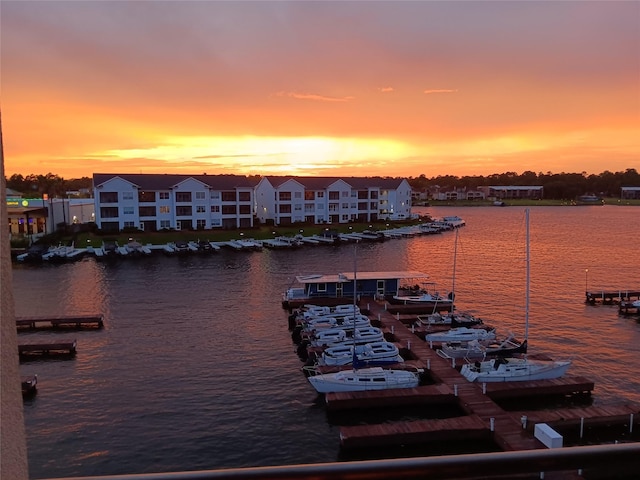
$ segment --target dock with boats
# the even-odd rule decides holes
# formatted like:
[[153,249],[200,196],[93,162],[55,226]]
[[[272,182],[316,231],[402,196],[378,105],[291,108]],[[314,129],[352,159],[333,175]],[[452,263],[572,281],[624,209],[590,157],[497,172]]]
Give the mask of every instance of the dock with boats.
[[585,303],[592,305],[600,304],[605,305],[613,305],[625,303],[630,303],[634,301],[640,300],[640,290],[630,290],[626,290],[590,291],[585,291]]
[[[621,432],[625,440],[638,439],[640,416],[640,406],[630,405],[608,407],[588,405],[591,394],[595,388],[594,382],[582,376],[568,376],[545,380],[493,383],[469,382],[459,371],[464,360],[442,358],[434,347],[418,337],[406,320],[390,312],[384,299],[373,297],[361,297],[357,305],[384,331],[385,339],[396,344],[402,350],[405,362],[393,368],[423,369],[423,380],[419,386],[411,388],[324,393],[327,415],[342,414],[370,409],[410,408],[415,407],[426,414],[430,411],[443,408],[449,413],[443,418],[438,417],[358,425],[340,425],[339,430],[340,449],[345,453],[363,451],[369,448],[392,448],[397,446],[451,443],[478,439],[490,446],[492,451],[520,451],[547,448],[541,439],[536,436],[535,425],[544,424],[566,434],[568,442],[575,444],[589,441],[590,428],[603,428],[608,432]],[[542,410],[515,410],[504,407],[503,402],[542,401],[552,398],[582,399],[585,404],[574,408],[554,408]]]

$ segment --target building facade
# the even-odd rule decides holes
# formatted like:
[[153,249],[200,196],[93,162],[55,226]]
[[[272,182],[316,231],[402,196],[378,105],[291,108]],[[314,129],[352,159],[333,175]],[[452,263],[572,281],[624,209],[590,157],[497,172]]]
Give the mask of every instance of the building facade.
[[93,174],[93,183],[95,210],[95,220],[98,227],[105,231],[118,231],[128,228],[133,228],[145,231],[156,231],[165,229],[182,230],[190,230],[222,228],[253,227],[254,185],[247,177],[234,175],[183,175],[161,174]]
[[330,223],[367,222],[386,219],[402,219],[411,217],[411,187],[406,179],[396,179],[373,177],[288,177],[268,176],[262,178],[255,188],[256,216],[261,223],[272,222],[276,225],[288,225],[296,223],[325,224]]

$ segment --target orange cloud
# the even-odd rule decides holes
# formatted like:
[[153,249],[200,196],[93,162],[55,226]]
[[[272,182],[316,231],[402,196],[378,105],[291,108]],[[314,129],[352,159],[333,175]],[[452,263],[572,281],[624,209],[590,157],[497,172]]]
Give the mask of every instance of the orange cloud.
[[332,97],[315,94],[310,94],[291,92],[279,92],[274,95],[280,97],[286,97],[304,100],[310,100],[324,102],[347,102],[355,98],[351,96],[341,97]]

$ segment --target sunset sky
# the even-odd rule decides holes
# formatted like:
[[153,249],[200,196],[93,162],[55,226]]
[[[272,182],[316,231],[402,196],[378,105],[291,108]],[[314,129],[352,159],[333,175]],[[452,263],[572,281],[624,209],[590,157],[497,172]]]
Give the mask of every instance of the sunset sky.
[[0,1],[1,107],[6,175],[54,173],[68,179],[100,173],[178,173],[351,176],[487,175],[506,172],[599,173],[640,167],[640,1],[471,1],[285,1]]

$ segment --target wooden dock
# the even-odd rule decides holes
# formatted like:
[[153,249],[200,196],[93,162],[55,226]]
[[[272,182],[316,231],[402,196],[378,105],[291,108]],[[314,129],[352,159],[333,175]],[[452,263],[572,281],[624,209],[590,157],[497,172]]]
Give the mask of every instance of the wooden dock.
[[622,315],[636,315],[640,314],[640,306],[637,306],[633,304],[635,302],[628,302],[624,301],[626,302],[620,302],[619,307],[619,313]]
[[586,291],[586,297],[585,302],[588,304],[594,305],[599,303],[605,305],[619,304],[623,302],[629,302],[640,299],[640,290],[619,290],[617,291]]
[[52,329],[73,328],[77,329],[86,328],[92,328],[99,329],[104,327],[104,319],[103,315],[77,315],[75,316],[37,317],[39,316],[29,317],[20,317],[16,318],[16,325],[18,330],[43,328]]
[[451,441],[478,438],[490,439],[500,451],[520,451],[546,447],[533,436],[533,432],[523,428],[521,416],[528,415],[530,425],[542,422],[566,422],[571,418],[585,418],[589,421],[620,421],[621,415],[628,419],[630,409],[640,411],[639,407],[629,407],[625,410],[585,408],[555,410],[540,412],[512,412],[504,410],[496,401],[517,398],[532,398],[556,395],[591,394],[595,383],[583,377],[568,377],[550,380],[493,384],[480,384],[468,382],[452,364],[450,360],[442,358],[428,344],[421,340],[396,316],[385,310],[385,305],[372,299],[363,299],[368,305],[370,316],[378,319],[387,339],[396,343],[411,355],[410,364],[424,369],[431,384],[408,389],[357,392],[325,393],[325,400],[328,411],[346,411],[353,409],[422,405],[426,408],[436,408],[443,405],[458,405],[461,414],[452,418],[421,420],[340,427],[340,442],[343,449],[355,449],[374,446],[381,447],[412,443]]
[[52,342],[30,343],[20,343],[18,346],[18,351],[21,358],[30,357],[45,357],[54,356],[58,357],[63,356],[71,357],[76,355],[77,349],[77,339]]

